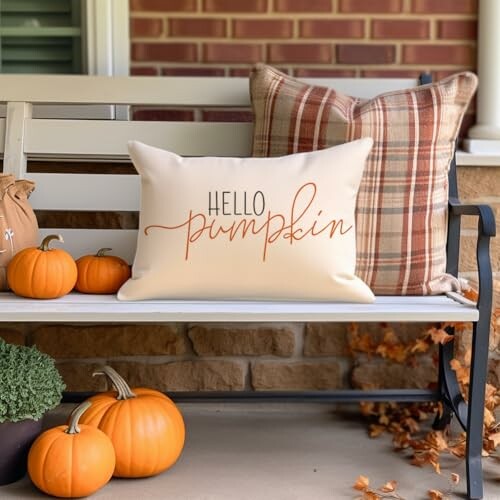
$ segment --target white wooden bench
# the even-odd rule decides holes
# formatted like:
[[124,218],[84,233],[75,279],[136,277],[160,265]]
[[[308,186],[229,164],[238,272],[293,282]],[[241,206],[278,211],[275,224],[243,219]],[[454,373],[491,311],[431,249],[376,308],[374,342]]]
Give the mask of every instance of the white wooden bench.
[[[20,76],[2,75],[0,79],[0,103],[7,103],[7,118],[0,120],[0,151],[4,156],[4,172],[32,179],[38,184],[31,201],[35,209],[46,211],[105,211],[134,212],[139,210],[139,178],[135,175],[60,173],[28,173],[28,160],[128,162],[127,140],[134,139],[184,155],[250,156],[252,127],[251,123],[151,122],[78,119],[50,119],[32,118],[32,105],[61,104],[166,105],[173,107],[249,107],[248,82],[245,78],[154,77]],[[468,494],[470,498],[482,498],[481,445],[491,301],[491,269],[489,257],[489,239],[495,232],[494,217],[489,207],[459,205],[454,165],[450,173],[450,217],[448,243],[448,273],[458,274],[460,215],[477,215],[479,220],[478,254],[480,297],[477,305],[445,296],[431,297],[377,297],[375,304],[347,304],[228,301],[167,301],[118,302],[115,297],[72,294],[56,300],[42,301],[23,299],[8,293],[0,293],[0,317],[3,322],[219,322],[282,321],[381,322],[401,321],[416,322],[474,322],[473,357],[469,405],[461,398],[456,379],[449,366],[453,353],[453,342],[440,347],[439,390],[333,391],[300,393],[301,398],[330,401],[377,400],[420,401],[439,400],[444,403],[444,414],[434,422],[437,428],[443,428],[454,413],[467,433],[467,460]],[[97,247],[113,247],[114,251],[131,262],[135,253],[136,229],[42,228],[42,234],[59,233],[64,236],[66,249],[76,257],[94,252]],[[370,97],[383,91],[414,86],[415,80],[330,79],[313,82],[332,86],[351,95]],[[297,393],[265,393],[207,394],[204,398],[287,399],[298,397]]]

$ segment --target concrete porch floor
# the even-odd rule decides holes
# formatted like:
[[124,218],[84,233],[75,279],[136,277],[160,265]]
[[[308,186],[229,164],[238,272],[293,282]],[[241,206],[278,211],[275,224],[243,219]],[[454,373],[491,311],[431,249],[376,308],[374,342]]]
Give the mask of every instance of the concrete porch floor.
[[[156,477],[137,480],[114,479],[92,497],[96,500],[144,500],[148,499],[197,500],[323,500],[354,499],[359,496],[351,487],[359,474],[369,476],[371,485],[377,488],[393,478],[399,482],[398,493],[406,500],[428,499],[427,489],[447,490],[450,472],[460,473],[461,481],[451,498],[465,498],[465,472],[464,463],[452,458],[441,461],[443,472],[440,477],[430,469],[411,466],[403,456],[392,451],[389,437],[374,439],[367,437],[365,426],[356,412],[345,408],[340,411],[333,411],[331,405],[295,404],[185,403],[180,406],[186,420],[187,436],[185,449],[177,464],[170,470]],[[26,477],[20,482],[0,488],[0,500],[45,498]],[[500,500],[500,464],[492,459],[484,460],[485,476],[485,500]],[[52,426],[61,423],[72,406],[64,405],[50,415],[44,424]]]

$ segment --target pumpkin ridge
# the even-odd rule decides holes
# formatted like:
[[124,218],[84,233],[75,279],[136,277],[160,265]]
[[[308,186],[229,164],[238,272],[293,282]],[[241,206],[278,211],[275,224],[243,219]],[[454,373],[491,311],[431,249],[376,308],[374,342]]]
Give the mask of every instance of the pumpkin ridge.
[[[111,440],[116,450],[121,448],[122,436],[117,424],[118,416],[122,407],[122,401],[117,400],[114,404],[110,406],[103,416],[99,424],[99,428],[105,432]],[[114,476],[121,463],[121,453],[116,452],[116,460]]]
[[[135,456],[136,451],[134,448],[136,430],[134,425],[137,420],[137,412],[135,411],[141,403],[137,403],[128,405],[129,431],[130,438],[129,447],[130,447],[129,452],[129,465],[128,471],[130,472],[133,468],[133,464]],[[142,417],[139,421],[142,423]]]
[[[154,473],[155,469],[157,469],[161,466],[162,470],[164,468],[162,462],[162,456],[160,442],[158,445],[154,447],[156,453],[155,462],[155,466],[151,470],[150,474]],[[154,423],[156,428],[155,430],[159,435],[158,431],[162,426],[162,422],[155,414],[156,418],[154,418]],[[164,411],[164,409],[161,409],[161,404],[158,404],[157,399],[156,397],[149,401],[149,404],[155,406],[161,410],[159,411]]]
[[[68,470],[73,470],[74,462],[73,458],[74,448],[74,444],[75,438],[71,438],[69,439],[70,443],[69,464],[70,466]],[[73,476],[72,474],[68,474],[69,480],[69,487],[70,497],[74,496],[73,490],[74,488],[73,480]]]
[[[55,435],[54,439],[49,446],[45,451],[44,459],[44,463],[52,449],[56,447],[56,444],[58,440],[59,442],[60,435]],[[50,470],[46,468],[44,466],[42,470],[43,472],[43,476],[44,484],[47,484],[49,481],[46,475],[48,471]]]
[[[130,415],[128,400],[121,400],[120,405],[116,413],[116,419],[121,421],[127,418],[128,426],[122,425],[122,432],[118,434],[117,439],[120,443],[122,451],[122,458],[121,465],[125,470],[125,474],[130,474],[132,463],[131,443],[133,439],[133,435],[132,422]],[[123,461],[123,447],[127,448],[125,455],[129,457],[129,459],[126,464]],[[128,436],[123,432],[124,428],[127,432]],[[118,427],[117,425],[116,431],[118,431]],[[121,474],[124,472],[118,472]]]
[[[155,446],[151,447],[152,451],[154,449],[155,453],[154,462],[152,459],[149,468],[148,475],[158,474],[158,469],[162,464],[162,455],[166,454],[164,450],[161,449],[160,442],[158,441]],[[150,413],[148,416],[150,421],[152,420],[154,424],[156,434],[159,435],[162,428],[162,422],[157,413]],[[158,407],[156,400],[158,398],[153,398],[146,402],[147,404],[150,408],[155,406]],[[149,426],[152,422],[148,422]],[[144,399],[142,401],[146,401]],[[163,467],[160,468],[163,469]]]
[[[41,442],[48,448],[43,450],[43,456],[42,454],[38,457],[37,464],[37,477],[41,477],[45,483],[46,479],[44,475],[44,466],[45,462],[48,452],[58,438],[60,436],[54,435],[55,436],[49,435],[42,435],[37,438],[35,442]],[[49,445],[45,444],[45,441],[49,442]],[[63,427],[62,425],[58,427]],[[50,437],[52,439],[50,442]],[[31,455],[31,449],[30,452]]]
[[[64,270],[62,262],[60,258],[57,258],[57,263],[59,270],[58,274],[59,278],[59,285],[57,295],[61,295],[64,289],[65,276],[64,275]],[[59,254],[54,254],[58,257],[59,257]]]
[[90,267],[89,263],[85,261],[85,265],[84,282],[84,288],[86,289],[90,288],[88,287],[89,279],[89,273]]
[[[30,274],[31,296],[35,296],[40,294],[45,295],[42,290],[46,290],[49,285],[49,277],[46,271],[47,262],[43,251],[38,251],[35,259],[33,265],[32,271]],[[40,269],[44,272],[43,280],[38,279],[34,280],[33,277],[35,274],[40,273]],[[40,290],[39,284],[43,281],[42,289]]]
[[32,261],[31,270],[30,268],[29,274],[30,278],[28,282],[29,290],[30,295],[33,296],[35,293],[34,287],[35,283],[33,281],[32,277],[36,270],[38,262],[42,254],[40,253],[36,254],[36,258]]

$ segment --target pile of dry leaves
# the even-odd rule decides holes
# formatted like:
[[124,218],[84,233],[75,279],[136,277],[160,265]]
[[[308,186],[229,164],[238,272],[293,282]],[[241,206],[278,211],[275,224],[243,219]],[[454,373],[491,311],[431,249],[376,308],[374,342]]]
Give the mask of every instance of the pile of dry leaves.
[[[409,404],[365,402],[360,405],[362,413],[369,421],[369,435],[374,438],[386,433],[392,434],[394,450],[410,452],[411,462],[414,466],[431,466],[440,474],[440,459],[443,454],[450,454],[462,460],[465,455],[465,432],[454,436],[449,430],[425,432],[421,430],[422,422],[434,418],[437,412],[442,410],[439,403],[418,403]],[[435,344],[445,344],[454,338],[445,331],[448,326],[454,326],[456,335],[463,333],[469,325],[462,324],[443,324],[431,327],[418,337],[406,343],[399,339],[393,328],[386,325],[382,342],[376,343],[371,333],[362,333],[360,324],[352,324],[349,333],[349,346],[353,356],[379,357],[409,366],[416,366],[418,354],[426,353],[432,349]],[[484,424],[483,457],[500,457],[497,451],[500,441],[500,422],[496,421],[495,410],[500,407],[500,389],[487,383]],[[378,489],[369,488],[369,478],[360,475],[352,488],[362,492],[362,500],[375,500],[385,498],[403,499],[396,492],[397,481],[391,481]],[[463,396],[467,399],[471,353],[470,348],[456,353],[450,365],[456,374]],[[452,474],[449,480],[450,485],[446,493],[431,489],[428,493],[430,500],[447,499],[460,479],[457,474]],[[498,350],[500,335],[500,307],[493,313],[491,347]],[[433,354],[434,361],[437,365],[437,354]]]

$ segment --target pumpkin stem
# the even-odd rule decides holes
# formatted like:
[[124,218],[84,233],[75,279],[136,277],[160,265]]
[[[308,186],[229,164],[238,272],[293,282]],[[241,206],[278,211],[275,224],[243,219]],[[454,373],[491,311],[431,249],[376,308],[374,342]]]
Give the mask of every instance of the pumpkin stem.
[[95,372],[94,371],[93,376],[98,375],[104,375],[108,377],[111,381],[118,393],[116,399],[119,400],[124,400],[134,398],[136,397],[136,394],[131,390],[129,386],[120,374],[110,366],[104,365]]
[[100,257],[105,256],[105,252],[113,251],[112,250],[112,248],[100,248],[96,254],[96,257]]
[[49,245],[50,241],[55,240],[57,240],[61,242],[65,242],[64,241],[61,235],[48,235],[42,240],[41,244],[38,248],[43,251],[48,251],[49,249]]
[[65,431],[68,434],[78,434],[80,431],[79,425],[78,427],[79,420],[82,415],[92,404],[90,401],[85,401],[73,410],[70,416],[70,421],[68,427]]

